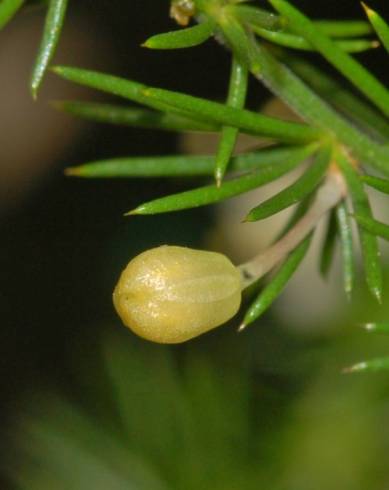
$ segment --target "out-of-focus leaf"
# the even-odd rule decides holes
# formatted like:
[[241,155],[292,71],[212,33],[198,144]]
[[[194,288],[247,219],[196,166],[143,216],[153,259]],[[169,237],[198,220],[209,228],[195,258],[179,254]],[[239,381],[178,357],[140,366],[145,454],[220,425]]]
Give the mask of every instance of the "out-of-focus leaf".
[[117,409],[120,422],[127,439],[136,450],[146,456],[147,460],[171,470],[176,462],[170,458],[175,454],[177,446],[191,448],[190,432],[192,428],[190,411],[185,399],[182,395],[182,386],[175,370],[174,359],[166,348],[152,344],[137,347],[128,337],[124,343],[121,337],[112,337],[107,340],[104,347],[104,354],[107,372],[112,388],[112,394],[114,405]]
[[31,91],[34,98],[36,98],[38,90],[44,75],[53,56],[60,36],[64,20],[68,2],[68,0],[50,0],[46,17],[43,35],[37,58],[35,62],[30,83]]
[[[24,465],[10,472],[11,480],[22,490],[36,490],[44,488],[82,490],[86,488],[121,490],[135,489],[146,490],[167,490],[165,484],[146,459],[139,456],[139,451],[132,445],[130,449],[126,440],[114,437],[102,427],[93,422],[84,415],[81,410],[76,409],[64,400],[52,401],[46,400],[46,410],[45,417],[38,418],[31,416],[25,418],[20,431],[18,448],[23,456]],[[40,465],[35,464],[37,460],[42,461]]]
[[367,361],[364,361],[356,364],[343,370],[344,373],[374,373],[381,372],[389,370],[389,357],[385,358],[379,358]]
[[2,29],[13,17],[22,6],[26,0],[3,0],[0,4],[0,29]]
[[368,323],[362,326],[368,332],[372,333],[385,334],[389,334],[389,323]]
[[[105,349],[105,360],[112,385],[115,402],[130,448],[135,448],[153,467],[158,468],[160,473],[172,488],[197,489],[206,481],[213,481],[215,470],[221,483],[218,489],[226,488],[229,479],[242,478],[242,470],[236,475],[236,463],[240,467],[244,464],[248,437],[248,404],[249,382],[248,373],[240,368],[238,376],[236,370],[225,366],[222,379],[219,364],[199,352],[189,351],[177,362],[170,348],[157,345],[131,342],[128,337],[125,342],[119,337],[107,343]],[[234,387],[234,396],[231,400],[231,387]],[[226,417],[219,417],[222,411]]]

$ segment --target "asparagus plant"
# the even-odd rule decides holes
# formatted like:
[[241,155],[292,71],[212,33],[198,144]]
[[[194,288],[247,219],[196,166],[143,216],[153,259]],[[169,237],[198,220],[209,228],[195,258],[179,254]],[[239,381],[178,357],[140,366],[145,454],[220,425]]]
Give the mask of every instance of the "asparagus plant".
[[[138,106],[71,101],[56,102],[56,107],[78,117],[115,124],[181,132],[196,131],[216,133],[219,139],[216,154],[207,156],[175,155],[155,157],[126,157],[87,163],[67,169],[67,175],[88,178],[115,178],[201,176],[208,180],[205,186],[142,203],[125,215],[153,215],[216,203],[260,187],[306,164],[300,177],[269,199],[248,210],[244,220],[250,222],[262,220],[296,204],[296,210],[279,239],[247,263],[238,266],[241,292],[248,288],[257,290],[257,297],[246,311],[240,331],[257,320],[277,298],[306,255],[319,220],[327,216],[329,225],[322,249],[322,272],[328,271],[331,265],[335,241],[339,239],[343,261],[343,286],[347,296],[351,297],[356,280],[353,222],[357,225],[366,286],[379,304],[383,295],[383,273],[377,237],[389,240],[389,226],[374,219],[366,187],[389,194],[389,89],[352,55],[376,47],[375,33],[385,49],[389,50],[389,26],[381,16],[363,3],[367,20],[343,21],[311,20],[286,0],[268,0],[268,10],[244,0],[172,0],[169,12],[180,27],[171,32],[154,35],[144,42],[145,48],[157,50],[192,48],[212,38],[231,54],[231,71],[228,92],[223,103],[217,102],[170,90],[145,85],[139,82],[70,66],[56,66],[52,68],[57,75],[69,81],[117,96]],[[67,0],[49,0],[43,40],[33,72],[30,89],[35,96],[55,49],[65,14]],[[291,122],[245,108],[249,76],[264,85],[299,117],[300,122]],[[210,280],[214,265],[222,261],[219,257],[209,261],[207,274],[193,281],[193,289],[187,287],[185,300],[187,304],[202,296],[199,308],[212,298],[216,283]],[[317,52],[355,88],[353,92],[299,55],[307,50]],[[239,133],[267,139],[270,145],[263,149],[233,154]],[[140,307],[151,312],[156,300],[144,279],[142,295],[128,302],[130,309]],[[168,270],[162,267],[156,272],[155,263],[144,273],[153,275],[153,285],[169,288],[172,278]],[[0,7],[0,26],[5,24],[24,3],[20,0],[5,0]],[[388,359],[360,364],[351,370],[375,369],[389,366]],[[388,332],[387,325],[369,324],[368,331]],[[167,295],[168,308],[184,298]],[[200,253],[187,252],[195,260],[204,260]],[[163,307],[159,304],[158,315],[165,315]],[[177,337],[184,339],[194,336],[186,333]],[[122,318],[125,305],[119,307]],[[266,278],[266,287],[260,280]],[[198,288],[204,288],[200,297]]]

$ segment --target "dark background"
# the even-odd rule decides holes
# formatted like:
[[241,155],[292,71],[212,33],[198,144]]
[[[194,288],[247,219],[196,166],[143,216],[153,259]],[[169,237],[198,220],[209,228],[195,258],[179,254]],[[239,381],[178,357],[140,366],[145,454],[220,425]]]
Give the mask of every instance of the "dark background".
[[[108,325],[120,328],[111,304],[111,292],[122,266],[133,255],[146,248],[167,242],[200,247],[203,232],[212,224],[212,214],[206,209],[152,218],[123,218],[122,214],[144,200],[187,187],[188,183],[177,181],[93,181],[66,179],[62,170],[69,165],[111,156],[173,153],[176,149],[177,137],[173,134],[91,124],[85,124],[71,143],[50,161],[47,170],[26,192],[0,211],[0,304],[1,322],[0,345],[1,420],[7,425],[9,418],[18,407],[24,393],[38,386],[62,386],[64,390],[71,390],[72,376],[68,370],[68,363],[76,348],[82,356],[88,356],[88,344],[94,344],[101,330]],[[85,62],[82,66],[103,70],[152,84],[221,100],[225,92],[229,63],[228,55],[214,43],[183,52],[151,52],[138,47],[149,35],[171,29],[175,26],[168,16],[168,2],[152,0],[80,0],[71,3],[64,35],[69,31],[69,24],[80,21],[92,44],[103,47],[101,56],[94,56],[93,62]],[[361,8],[357,0],[327,1],[296,0],[295,4],[312,17],[337,18],[361,17]],[[388,81],[389,60],[383,51],[378,50],[359,57],[383,79]],[[255,106],[268,95],[255,84],[250,93],[250,105]],[[30,15],[38,23],[43,22],[43,11],[21,13],[20,27]],[[371,1],[370,5],[389,18],[389,5],[383,1]],[[73,64],[74,52],[63,53],[63,59],[69,64]],[[7,78],[8,64],[2,64],[2,78]],[[10,135],[17,146],[24,144],[14,135]],[[68,125],[74,123],[66,116],[62,116]],[[10,158],[7,154],[1,154],[0,161]],[[7,35],[6,31],[0,34],[0,42]],[[18,62],[10,58],[6,62],[10,64]]]

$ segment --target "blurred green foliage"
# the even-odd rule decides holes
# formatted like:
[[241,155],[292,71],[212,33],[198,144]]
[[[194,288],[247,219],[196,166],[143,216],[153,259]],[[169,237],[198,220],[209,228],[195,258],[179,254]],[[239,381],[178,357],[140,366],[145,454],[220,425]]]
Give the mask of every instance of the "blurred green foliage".
[[65,397],[59,394],[47,393],[27,404],[15,421],[16,426],[6,467],[14,488],[19,490],[138,489],[203,489],[228,490],[268,488],[283,490],[304,490],[336,488],[347,490],[386,488],[389,478],[385,455],[389,442],[386,420],[389,414],[389,380],[383,374],[348,376],[339,373],[347,350],[351,359],[368,350],[376,353],[379,343],[383,350],[382,339],[359,332],[305,338],[271,326],[260,334],[241,335],[241,345],[236,346],[235,333],[214,335],[208,346],[200,342],[189,343],[185,350],[158,346],[138,341],[124,331],[106,336],[94,361],[74,358],[80,396]]

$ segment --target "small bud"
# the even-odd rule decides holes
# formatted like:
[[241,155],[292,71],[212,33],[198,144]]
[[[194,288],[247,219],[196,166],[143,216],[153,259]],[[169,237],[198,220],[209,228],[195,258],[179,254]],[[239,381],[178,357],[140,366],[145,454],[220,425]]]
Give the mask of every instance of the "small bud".
[[113,295],[113,301],[116,309],[124,324],[140,336],[148,340],[161,343],[181,343],[212,329],[224,323],[235,315],[239,308],[241,300],[241,278],[239,270],[223,254],[174,246],[162,246],[142,253],[131,261],[122,273]]
[[195,14],[195,6],[193,0],[173,0],[171,4],[170,13],[171,18],[175,19],[178,24],[184,27],[188,25],[192,16]]

